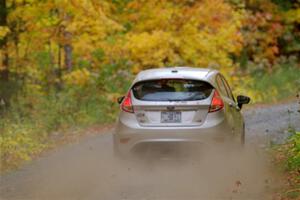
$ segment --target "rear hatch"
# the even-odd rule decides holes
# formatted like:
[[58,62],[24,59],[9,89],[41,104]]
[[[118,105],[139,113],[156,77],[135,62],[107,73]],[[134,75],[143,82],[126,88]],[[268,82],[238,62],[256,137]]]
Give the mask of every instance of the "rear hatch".
[[207,82],[197,80],[175,79],[161,79],[157,80],[149,80],[136,83],[132,88],[132,92],[134,99],[132,97],[134,112],[138,121],[141,126],[199,126],[203,124],[208,113],[209,107],[210,106],[213,87]]

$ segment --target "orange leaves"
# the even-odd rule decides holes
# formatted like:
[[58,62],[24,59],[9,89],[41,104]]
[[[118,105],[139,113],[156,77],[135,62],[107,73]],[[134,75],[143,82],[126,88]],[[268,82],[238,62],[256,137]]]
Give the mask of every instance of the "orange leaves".
[[197,19],[198,23],[204,25],[213,32],[219,31],[217,30],[222,27],[233,19],[233,15],[235,11],[231,8],[229,4],[225,3],[224,2],[223,0],[219,0],[209,1],[204,1],[198,2],[195,6],[195,10],[194,8],[192,15],[197,17]]
[[[279,52],[278,42],[278,38],[281,37],[284,32],[284,27],[283,29],[282,21],[279,16],[275,13],[271,13],[271,11],[267,11],[265,12],[258,12],[254,13],[248,12],[247,17],[244,22],[244,26],[246,31],[244,31],[244,44],[250,53],[249,57],[255,61],[261,63],[265,59],[270,64],[274,62]],[[275,8],[273,12],[277,12]],[[269,10],[271,9],[266,9]]]

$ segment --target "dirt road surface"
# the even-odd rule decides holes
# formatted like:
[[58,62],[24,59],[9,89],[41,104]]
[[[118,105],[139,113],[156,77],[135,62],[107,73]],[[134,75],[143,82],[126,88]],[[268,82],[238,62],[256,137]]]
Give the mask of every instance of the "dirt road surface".
[[24,200],[126,200],[184,200],[197,199],[203,200],[216,199],[225,200],[229,199],[262,200],[271,199],[273,194],[277,191],[280,184],[278,177],[272,167],[264,149],[270,142],[282,142],[288,135],[286,131],[290,126],[300,131],[300,115],[297,101],[270,106],[254,106],[243,110],[246,123],[246,148],[238,151],[229,150],[217,151],[213,148],[206,149],[201,152],[190,152],[201,156],[199,160],[173,159],[161,159],[121,161],[113,157],[112,146],[112,135],[113,129],[102,132],[96,135],[83,138],[79,143],[67,145],[50,152],[37,159],[18,170],[1,176],[0,195],[1,200],[19,199]]

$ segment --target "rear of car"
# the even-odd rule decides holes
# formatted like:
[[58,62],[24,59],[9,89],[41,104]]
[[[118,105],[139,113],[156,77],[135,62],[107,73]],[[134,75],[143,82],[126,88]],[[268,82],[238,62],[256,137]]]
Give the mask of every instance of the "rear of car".
[[166,143],[179,142],[196,142],[208,144],[212,144],[229,140],[233,137],[231,127],[226,118],[225,106],[222,98],[214,83],[214,77],[219,72],[212,70],[188,68],[168,68],[166,69],[157,69],[144,71],[138,75],[120,105],[121,110],[115,132],[114,137],[114,147],[117,152],[124,153],[128,153],[135,147],[140,144],[162,142]]

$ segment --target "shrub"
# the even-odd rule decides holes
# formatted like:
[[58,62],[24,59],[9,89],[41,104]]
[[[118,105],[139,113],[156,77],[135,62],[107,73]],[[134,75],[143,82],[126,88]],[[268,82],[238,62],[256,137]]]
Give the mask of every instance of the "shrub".
[[290,141],[291,145],[289,149],[287,151],[288,161],[287,163],[288,169],[295,170],[300,170],[300,132],[295,132],[292,136]]

